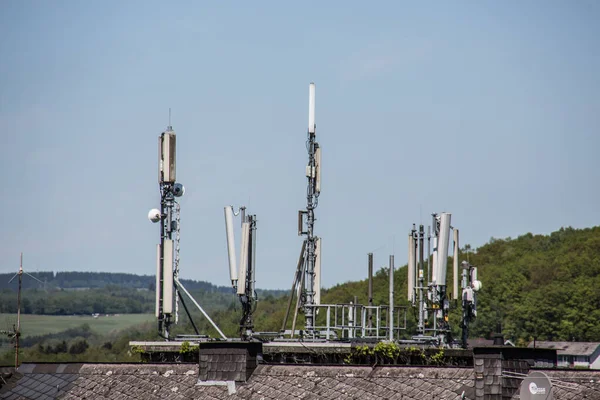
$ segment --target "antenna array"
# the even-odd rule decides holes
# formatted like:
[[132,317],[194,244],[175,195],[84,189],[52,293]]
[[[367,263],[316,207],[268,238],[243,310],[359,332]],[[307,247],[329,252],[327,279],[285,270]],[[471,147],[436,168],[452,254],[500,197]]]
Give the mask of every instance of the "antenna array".
[[[452,340],[449,320],[450,300],[456,300],[462,296],[463,318],[461,325],[463,331],[462,346],[466,348],[466,337],[468,330],[468,324],[476,317],[475,300],[475,293],[481,286],[481,282],[476,280],[476,267],[474,279],[467,262],[463,262],[463,273],[462,294],[459,294],[458,284],[459,230],[450,226],[451,213],[433,214],[432,215],[432,225],[428,227],[427,244],[427,275],[424,266],[424,243],[425,235],[424,226],[420,225],[418,231],[414,223],[408,238],[409,247],[408,256],[408,301],[414,306],[418,307],[418,321],[417,328],[418,334],[414,339],[424,342],[435,342],[441,346],[452,346]],[[447,284],[447,265],[450,237],[450,230],[453,230],[453,280],[452,291],[448,293]]]
[[298,236],[305,236],[294,280],[286,314],[282,327],[285,331],[293,295],[297,295],[297,302],[292,327],[292,337],[295,326],[298,310],[303,309],[305,318],[305,335],[313,339],[316,335],[315,328],[316,306],[320,304],[321,249],[320,238],[314,235],[315,211],[318,205],[318,200],[321,189],[321,148],[316,140],[315,105],[315,83],[309,83],[309,108],[307,148],[308,152],[308,163],[306,167],[307,187],[307,209],[298,211]]
[[[229,272],[232,286],[235,292],[238,296],[242,306],[242,316],[240,322],[240,336],[242,340],[250,339],[253,335],[253,313],[256,309],[257,299],[255,288],[256,236],[256,232],[257,222],[256,215],[246,215],[246,207],[241,207],[238,214],[234,214],[232,205],[224,207],[226,231],[228,256],[229,262]],[[236,258],[233,225],[233,221],[234,215],[241,215],[242,224],[241,242],[239,268],[237,267]]]

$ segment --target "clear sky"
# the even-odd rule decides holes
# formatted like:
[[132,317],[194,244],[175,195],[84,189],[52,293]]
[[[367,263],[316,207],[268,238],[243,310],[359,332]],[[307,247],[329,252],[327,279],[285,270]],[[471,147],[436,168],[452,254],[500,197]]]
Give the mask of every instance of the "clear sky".
[[587,227],[600,224],[600,1],[570,1],[310,2],[4,1],[0,2],[0,119],[2,188],[0,192],[0,272],[16,271],[21,250],[28,270],[78,270],[154,274],[158,227],[147,220],[148,209],[159,206],[157,175],[157,136],[167,127],[169,106],[178,143],[178,180],[187,187],[182,202],[181,276],[228,285],[223,206],[245,204],[258,218],[257,287],[289,288],[302,242],[296,231],[297,210],[305,207],[308,83],[315,81],[317,136],[323,150],[323,180],[315,233],[323,238],[323,286],[365,278],[367,253],[373,251],[378,269],[395,252],[397,265],[406,263],[407,234],[413,223],[428,223],[430,212],[452,211],[452,224],[460,229],[462,244],[481,245],[490,239],[555,231],[562,226]]

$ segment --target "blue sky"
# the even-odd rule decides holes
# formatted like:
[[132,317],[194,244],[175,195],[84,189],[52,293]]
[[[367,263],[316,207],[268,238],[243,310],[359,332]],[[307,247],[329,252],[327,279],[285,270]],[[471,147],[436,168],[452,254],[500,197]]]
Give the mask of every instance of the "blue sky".
[[323,286],[365,278],[367,253],[374,250],[376,267],[386,264],[388,254],[394,253],[398,264],[406,263],[406,236],[413,223],[428,222],[431,211],[452,211],[452,224],[461,230],[461,244],[482,245],[492,237],[514,237],[527,232],[548,233],[563,226],[584,227],[599,225],[600,139],[600,2],[580,1],[386,2],[275,2],[229,3],[129,1],[4,1],[0,3],[0,122],[3,180],[0,205],[4,213],[0,227],[0,272],[16,271],[21,250],[28,270],[70,270],[154,273],[158,227],[145,219],[149,209],[158,206],[156,141],[168,123],[168,107],[173,109],[172,124],[178,135],[178,180],[187,187],[182,206],[181,276],[226,285],[228,281],[223,205],[245,205],[258,216],[257,287],[289,288],[302,241],[296,233],[297,210],[305,207],[305,175],[308,83],[317,84],[317,137],[323,149],[323,186],[317,213],[316,233],[323,238]]

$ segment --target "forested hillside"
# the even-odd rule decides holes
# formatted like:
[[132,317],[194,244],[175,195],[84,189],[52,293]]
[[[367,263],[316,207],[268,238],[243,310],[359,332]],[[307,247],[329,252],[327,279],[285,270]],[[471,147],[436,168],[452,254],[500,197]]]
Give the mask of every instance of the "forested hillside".
[[[155,297],[155,277],[121,273],[67,272],[35,272],[31,274],[44,283],[36,281],[25,274],[23,278],[23,296],[21,311],[27,314],[64,315],[101,313],[99,314],[130,313],[153,313]],[[233,299],[231,287],[213,285],[208,282],[182,279],[183,285],[195,295],[197,299],[210,308],[226,307]],[[16,291],[18,286],[16,280],[9,281],[15,274],[0,274],[0,313],[16,313]],[[258,289],[259,295],[283,296],[283,291]]]
[[[479,278],[484,285],[478,296],[478,318],[471,331],[471,337],[487,337],[496,330],[499,322],[505,337],[524,343],[536,337],[540,340],[600,341],[600,227],[584,229],[563,228],[548,235],[535,235],[528,233],[517,238],[495,239],[468,254],[463,249],[460,254],[460,261],[467,260],[479,267]],[[367,285],[366,281],[342,284],[328,290],[323,297],[328,302],[349,302],[354,293],[358,293],[360,302],[366,302]],[[387,303],[387,271],[380,270],[375,279],[375,301]],[[406,266],[396,271],[396,304],[406,304]],[[455,327],[460,319],[460,310],[456,308],[451,317]],[[453,272],[449,271],[449,283]]]
[[[26,271],[40,281],[29,278],[25,275],[23,279],[23,288],[26,289],[30,288],[51,290],[54,289],[88,289],[103,288],[107,286],[117,286],[138,289],[149,289],[154,290],[155,282],[155,275],[139,275],[124,273],[92,272],[40,272]],[[228,286],[218,286],[208,282],[185,279],[180,280],[188,290],[200,290],[208,292],[212,292],[231,293],[232,289]],[[14,276],[18,268],[15,267],[15,273],[6,273],[0,274],[0,290],[16,290],[17,286],[14,280],[9,283],[10,279]]]

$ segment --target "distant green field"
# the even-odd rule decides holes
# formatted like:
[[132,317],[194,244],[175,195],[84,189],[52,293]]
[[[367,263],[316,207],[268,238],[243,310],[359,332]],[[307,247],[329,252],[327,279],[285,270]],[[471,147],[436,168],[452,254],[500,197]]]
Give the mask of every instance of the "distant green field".
[[[90,316],[61,316],[41,315],[21,314],[21,332],[23,337],[36,336],[52,333],[56,333],[88,323],[93,331],[101,335],[105,335],[114,330],[122,330],[134,326],[155,320],[154,314],[121,314],[108,316],[100,316],[97,318]],[[0,330],[9,330],[16,321],[16,314],[0,314]]]

